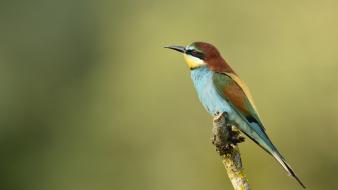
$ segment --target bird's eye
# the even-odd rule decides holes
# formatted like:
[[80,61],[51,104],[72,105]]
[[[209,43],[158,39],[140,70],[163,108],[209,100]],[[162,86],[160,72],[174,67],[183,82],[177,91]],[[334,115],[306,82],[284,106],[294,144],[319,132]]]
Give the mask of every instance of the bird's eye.
[[200,59],[204,59],[204,57],[203,53],[193,49],[189,50],[188,49],[187,54],[188,54],[194,57],[196,57]]
[[193,55],[197,55],[199,53],[195,50],[192,50],[191,53]]

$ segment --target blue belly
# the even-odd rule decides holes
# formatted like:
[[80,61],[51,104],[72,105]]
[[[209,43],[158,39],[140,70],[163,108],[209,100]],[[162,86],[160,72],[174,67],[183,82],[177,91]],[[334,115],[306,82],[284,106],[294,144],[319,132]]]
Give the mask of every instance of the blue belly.
[[199,98],[204,107],[210,115],[214,116],[218,113],[226,112],[229,114],[233,112],[232,108],[230,106],[217,92],[212,80],[213,72],[211,71],[206,67],[201,67],[195,69],[191,71],[191,77],[193,82]]

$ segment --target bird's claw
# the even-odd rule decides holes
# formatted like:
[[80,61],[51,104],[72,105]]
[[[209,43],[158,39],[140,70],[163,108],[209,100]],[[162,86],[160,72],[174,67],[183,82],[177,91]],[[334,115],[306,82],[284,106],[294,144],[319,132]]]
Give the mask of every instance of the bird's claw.
[[241,136],[242,135],[238,135],[236,136],[231,136],[231,139],[230,140],[232,144],[236,145],[237,144],[245,141],[245,137]]
[[216,122],[221,122],[222,119],[225,119],[226,115],[226,113],[225,112],[221,112],[221,113],[217,111],[214,115],[213,121]]
[[245,137],[241,135],[240,131],[234,126],[233,126],[228,130],[230,131],[229,140],[232,144],[236,144],[235,145],[239,143],[244,142],[245,138]]

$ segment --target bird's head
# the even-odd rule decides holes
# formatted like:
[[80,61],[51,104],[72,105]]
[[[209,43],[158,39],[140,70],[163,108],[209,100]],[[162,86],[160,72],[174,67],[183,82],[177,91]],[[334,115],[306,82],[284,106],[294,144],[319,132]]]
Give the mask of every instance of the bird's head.
[[186,47],[182,46],[176,46],[176,45],[164,47],[167,48],[172,49],[177,51],[183,53],[186,62],[190,69],[193,69],[205,66],[209,67],[211,70],[218,71],[224,71],[228,68],[232,69],[229,67],[221,56],[219,52],[216,47],[211,44],[203,42],[194,42]]

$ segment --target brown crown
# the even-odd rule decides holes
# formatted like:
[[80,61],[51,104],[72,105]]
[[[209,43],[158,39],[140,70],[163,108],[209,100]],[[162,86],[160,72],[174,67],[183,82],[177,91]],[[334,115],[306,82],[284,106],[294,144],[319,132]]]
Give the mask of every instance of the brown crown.
[[193,45],[197,48],[202,51],[205,57],[204,56],[204,60],[207,64],[210,70],[212,70],[216,72],[222,72],[235,73],[232,69],[222,57],[219,52],[215,46],[209,43],[201,42],[194,42]]

